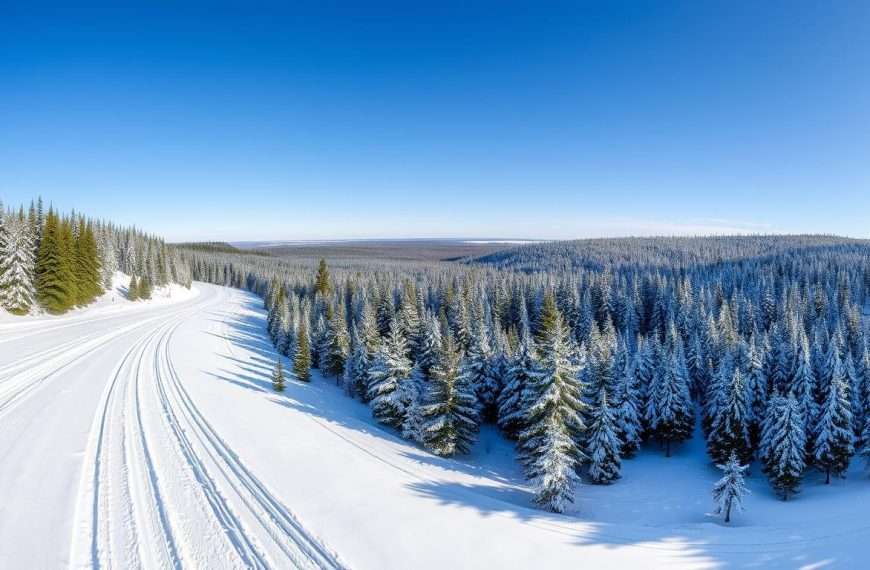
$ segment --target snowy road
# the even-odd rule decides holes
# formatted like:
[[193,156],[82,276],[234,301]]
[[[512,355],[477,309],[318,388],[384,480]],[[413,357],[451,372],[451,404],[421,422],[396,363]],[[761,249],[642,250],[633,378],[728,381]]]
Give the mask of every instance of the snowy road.
[[198,409],[177,374],[172,340],[183,328],[201,337],[200,323],[208,321],[232,293],[225,289],[200,285],[202,294],[190,300],[149,310],[136,310],[4,327],[0,334],[0,450],[3,468],[0,472],[0,567],[61,567],[168,568],[276,567],[325,568],[342,566],[325,547],[309,535],[289,510],[242,463]]
[[849,480],[826,486],[810,476],[799,499],[785,503],[774,499],[763,477],[751,477],[748,510],[729,529],[709,516],[709,488],[716,476],[697,437],[669,460],[653,449],[624,464],[623,479],[609,487],[581,486],[574,516],[553,515],[534,509],[511,445],[488,427],[470,458],[450,460],[435,458],[372,422],[368,407],[346,397],[330,380],[316,376],[311,384],[290,381],[284,394],[273,393],[268,380],[276,356],[266,339],[261,301],[248,293],[197,283],[198,296],[169,304],[100,310],[63,318],[0,324],[0,568],[432,568],[556,568],[584,562],[597,568],[852,567],[860,561],[869,528],[854,507],[870,500],[870,488],[857,461]]

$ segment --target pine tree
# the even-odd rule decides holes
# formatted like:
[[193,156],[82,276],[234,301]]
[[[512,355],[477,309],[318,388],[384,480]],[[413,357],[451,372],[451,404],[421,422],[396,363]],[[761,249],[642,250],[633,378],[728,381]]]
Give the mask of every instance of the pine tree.
[[100,261],[98,255],[97,245],[93,230],[92,224],[81,219],[79,223],[79,234],[75,242],[75,261],[74,265],[77,296],[76,301],[78,305],[87,305],[102,293],[100,270]]
[[744,472],[748,469],[748,465],[740,465],[736,454],[731,454],[727,462],[716,466],[724,473],[723,477],[716,482],[713,488],[713,498],[716,505],[716,514],[724,514],[724,523],[730,523],[732,509],[743,511],[743,498],[748,492],[745,486],[744,477]]
[[420,443],[424,443],[424,424],[423,409],[428,393],[428,383],[423,377],[418,367],[414,367],[409,378],[399,384],[399,398],[404,409],[404,416],[401,426],[401,434],[403,438]]
[[677,338],[675,347],[670,356],[659,368],[653,392],[650,395],[650,399],[656,401],[656,414],[648,419],[652,431],[659,440],[666,445],[666,456],[670,458],[671,444],[686,441],[691,437],[694,424],[694,417],[688,384],[688,374],[681,344]]
[[315,282],[315,292],[325,299],[331,293],[330,277],[327,265],[325,259],[320,259]]
[[830,483],[831,475],[840,476],[845,473],[854,452],[853,433],[851,424],[852,416],[848,390],[841,361],[836,353],[832,361],[831,380],[823,402],[821,405],[813,432],[814,436],[813,459],[816,466],[826,473],[826,484]]
[[640,399],[640,395],[635,373],[635,360],[628,353],[625,342],[621,340],[619,344],[617,363],[615,374],[614,402],[615,406],[614,412],[620,444],[620,453],[623,458],[633,457],[639,449],[641,444]]
[[35,268],[34,247],[31,233],[26,223],[23,219],[8,215],[0,221],[0,305],[13,314],[22,315],[29,312],[35,301],[36,293],[33,281]]
[[476,392],[482,418],[488,421],[495,421],[497,414],[497,400],[500,389],[500,380],[496,378],[491,366],[491,360],[492,356],[490,340],[485,325],[478,321],[469,340],[469,346],[463,362],[463,366]]
[[304,317],[300,322],[296,337],[297,338],[296,347],[293,363],[293,370],[294,374],[298,380],[307,382],[310,381],[311,371],[311,353],[308,333]]
[[447,457],[457,454],[465,454],[469,452],[476,438],[479,424],[476,395],[467,375],[460,375],[461,356],[450,333],[444,339],[436,364],[432,369],[427,397],[421,411],[423,416],[422,437],[424,445],[434,454]]
[[345,387],[349,394],[355,397],[360,397],[363,401],[367,401],[368,373],[369,363],[370,363],[368,350],[364,343],[360,338],[359,328],[356,328],[352,334],[351,351],[350,355],[346,362],[344,375]]
[[53,211],[49,210],[46,220],[43,236],[38,252],[36,270],[36,283],[37,299],[41,306],[50,312],[56,314],[61,313],[73,306],[75,299],[74,277],[71,266],[72,260],[67,247],[64,246],[61,228],[61,223],[58,217]]
[[385,425],[401,428],[405,415],[405,410],[400,385],[411,376],[411,364],[406,355],[407,345],[398,325],[394,323],[388,336],[377,349],[368,371],[369,380],[368,395],[374,418]]
[[138,295],[139,299],[146,300],[150,300],[152,296],[152,282],[150,278],[146,275],[139,280],[138,289]]
[[498,426],[509,438],[516,438],[518,433],[525,427],[526,410],[524,406],[523,397],[531,373],[537,367],[530,333],[526,325],[522,330],[519,348],[507,367],[505,387],[499,394],[498,405]]
[[802,408],[792,393],[787,398],[776,394],[769,403],[763,431],[760,455],[763,465],[763,469],[775,491],[785,500],[797,492],[805,466],[806,448],[805,425]]
[[432,367],[434,367],[438,360],[442,334],[438,320],[434,314],[429,314],[420,320],[420,330],[418,334],[417,359],[417,364],[424,376],[429,377]]
[[708,440],[708,451],[714,462],[718,464],[724,464],[734,453],[742,464],[746,464],[751,460],[752,452],[748,421],[749,408],[746,400],[747,392],[740,369],[736,368],[733,373],[732,381],[726,388],[723,399],[713,420]]
[[131,301],[135,301],[139,300],[139,288],[138,281],[135,275],[131,275],[127,293],[127,299]]
[[576,469],[586,458],[579,445],[585,427],[581,417],[585,407],[581,399],[581,387],[576,377],[578,369],[572,360],[568,331],[554,303],[551,295],[547,295],[541,321],[542,325],[539,336],[540,365],[530,374],[524,399],[527,404],[526,428],[519,434],[519,445],[528,475],[534,487],[536,503],[551,511],[562,512],[573,500],[574,488],[577,481]]
[[285,377],[282,363],[280,359],[278,359],[274,367],[272,375],[272,385],[274,390],[278,392],[283,392],[285,388]]
[[347,330],[346,321],[339,310],[334,310],[326,326],[325,338],[324,343],[325,347],[321,357],[322,358],[321,367],[324,373],[339,378],[344,370],[346,361],[349,355],[349,340]]
[[616,427],[616,421],[607,399],[607,388],[600,392],[599,401],[592,408],[588,433],[587,454],[590,460],[589,471],[589,477],[594,483],[607,484],[620,477],[621,464],[620,455],[620,443]]

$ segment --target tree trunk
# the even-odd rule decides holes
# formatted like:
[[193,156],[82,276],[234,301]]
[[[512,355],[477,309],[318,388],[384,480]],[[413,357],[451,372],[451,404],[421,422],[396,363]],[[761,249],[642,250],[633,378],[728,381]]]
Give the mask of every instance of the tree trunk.
[[825,484],[830,484],[830,469],[826,469],[826,479]]
[[730,521],[731,501],[729,500],[727,504],[725,518],[725,523],[729,523]]
[[671,444],[670,440],[667,440],[666,443],[666,457],[668,457],[668,459],[671,455]]

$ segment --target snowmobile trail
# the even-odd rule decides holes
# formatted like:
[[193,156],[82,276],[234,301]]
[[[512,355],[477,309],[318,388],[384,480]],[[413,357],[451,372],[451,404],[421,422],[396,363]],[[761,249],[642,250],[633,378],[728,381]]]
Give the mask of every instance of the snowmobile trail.
[[106,387],[93,427],[78,497],[70,558],[74,567],[190,568],[341,568],[334,556],[307,533],[302,525],[244,464],[200,412],[175,369],[171,349],[173,334],[194,313],[201,313],[224,299],[220,294],[213,301],[160,322],[125,352]]

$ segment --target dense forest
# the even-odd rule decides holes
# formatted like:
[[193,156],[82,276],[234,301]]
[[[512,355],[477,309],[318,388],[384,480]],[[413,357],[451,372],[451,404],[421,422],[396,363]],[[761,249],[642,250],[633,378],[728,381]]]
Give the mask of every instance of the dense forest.
[[189,286],[190,273],[175,250],[168,247],[159,239],[132,228],[121,228],[107,222],[91,219],[79,214],[62,215],[50,207],[46,212],[41,199],[31,203],[28,209],[6,210],[0,202],[0,306],[11,314],[22,315],[41,310],[54,314],[60,314],[74,307],[87,305],[111,286],[115,270],[134,276],[134,282],[147,291],[174,281]]
[[727,472],[717,496],[730,505],[747,465],[755,460],[783,500],[794,496],[807,469],[818,469],[829,478],[842,476],[855,454],[870,454],[870,356],[862,311],[870,295],[870,242],[823,236],[739,237],[622,239],[534,244],[459,263],[322,263],[183,250],[195,279],[247,289],[263,297],[268,313],[268,330],[279,352],[291,359],[297,379],[309,379],[311,367],[341,383],[349,395],[368,403],[375,418],[436,454],[446,456],[468,452],[482,422],[494,423],[513,441],[542,507],[560,512],[572,501],[578,480],[605,485],[619,479],[621,465],[644,445],[658,447],[665,454],[698,432],[705,438],[710,458]]

